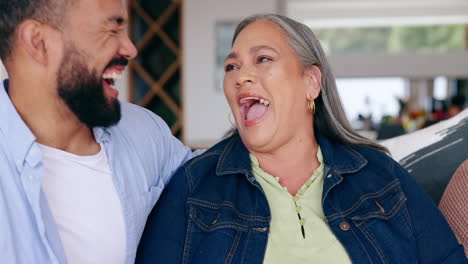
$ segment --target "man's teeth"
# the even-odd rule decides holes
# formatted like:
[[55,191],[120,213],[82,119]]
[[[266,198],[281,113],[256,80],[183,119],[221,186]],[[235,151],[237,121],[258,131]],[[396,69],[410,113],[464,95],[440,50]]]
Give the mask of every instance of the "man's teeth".
[[122,75],[115,72],[110,73],[104,74],[103,73],[103,78],[106,79],[120,80],[122,77]]
[[267,106],[271,103],[268,100],[264,99],[259,99],[256,97],[245,97],[240,100],[241,105],[242,104],[247,102],[247,100],[253,100],[251,99],[259,101],[260,103],[265,105]]

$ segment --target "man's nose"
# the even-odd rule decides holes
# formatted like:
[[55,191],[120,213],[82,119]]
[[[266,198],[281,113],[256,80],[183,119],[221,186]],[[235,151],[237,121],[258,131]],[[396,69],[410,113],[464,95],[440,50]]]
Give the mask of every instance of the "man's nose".
[[138,52],[135,46],[126,34],[124,38],[123,38],[119,52],[121,56],[125,57],[126,59],[130,60],[136,57]]

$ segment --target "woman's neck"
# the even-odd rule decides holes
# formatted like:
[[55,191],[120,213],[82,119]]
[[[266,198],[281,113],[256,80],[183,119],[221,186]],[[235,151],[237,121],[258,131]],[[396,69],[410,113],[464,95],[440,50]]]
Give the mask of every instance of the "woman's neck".
[[257,159],[261,169],[275,177],[279,177],[279,182],[282,186],[286,187],[289,193],[294,196],[310,177],[313,173],[320,165],[320,163],[317,157],[318,144],[314,136],[294,138],[290,140],[290,141],[271,153],[265,153],[250,151]]

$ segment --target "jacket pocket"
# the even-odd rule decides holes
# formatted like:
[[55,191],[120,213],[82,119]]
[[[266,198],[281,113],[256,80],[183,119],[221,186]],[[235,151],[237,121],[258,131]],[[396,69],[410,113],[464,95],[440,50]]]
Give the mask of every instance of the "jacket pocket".
[[366,239],[368,245],[374,248],[376,254],[383,263],[416,263],[416,243],[411,225],[410,217],[406,205],[407,200],[399,181],[395,180],[377,192],[367,194],[361,197],[346,217],[352,221],[355,226]]
[[400,182],[397,180],[388,185],[383,189],[375,193],[364,195],[354,207],[355,208],[348,216],[357,225],[361,225],[367,221],[377,219],[384,220],[388,220],[397,215],[400,210],[405,207],[406,202],[406,198],[400,187]]
[[211,203],[204,201],[195,201],[189,199],[188,204],[189,217],[185,251],[184,254],[190,254],[183,257],[189,263],[207,263],[208,260],[211,263],[233,263],[233,259],[241,254],[246,234],[248,230],[248,220],[243,217],[229,202],[218,204]]

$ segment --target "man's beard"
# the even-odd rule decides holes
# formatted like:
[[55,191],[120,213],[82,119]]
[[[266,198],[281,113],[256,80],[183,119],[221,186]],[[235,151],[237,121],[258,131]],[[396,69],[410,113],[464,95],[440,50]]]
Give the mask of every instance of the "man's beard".
[[90,128],[97,127],[107,127],[117,124],[121,118],[120,102],[116,99],[110,101],[105,97],[102,77],[98,74],[96,70],[91,71],[86,67],[85,58],[73,45],[67,45],[65,49],[63,58],[57,75],[58,93],[72,112],[76,115],[79,120]]

